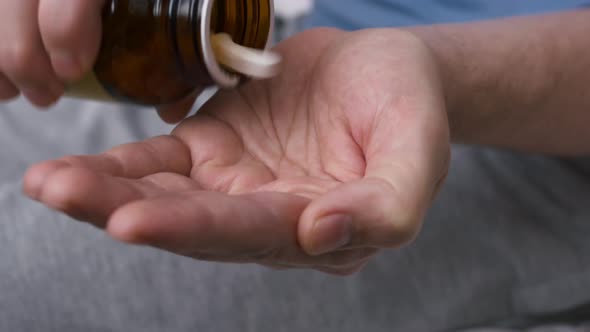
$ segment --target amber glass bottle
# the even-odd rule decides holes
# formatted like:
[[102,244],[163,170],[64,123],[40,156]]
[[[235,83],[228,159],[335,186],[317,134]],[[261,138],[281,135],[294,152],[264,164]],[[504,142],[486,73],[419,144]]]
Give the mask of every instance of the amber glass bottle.
[[67,95],[92,99],[107,99],[145,105],[162,105],[177,101],[191,94],[198,93],[209,86],[232,87],[238,84],[240,76],[221,67],[217,62],[213,53],[210,37],[213,33],[225,32],[232,36],[234,42],[250,48],[263,49],[267,47],[271,38],[273,19],[273,0],[108,0],[103,13],[103,35],[100,51],[93,71],[82,80],[69,87]]

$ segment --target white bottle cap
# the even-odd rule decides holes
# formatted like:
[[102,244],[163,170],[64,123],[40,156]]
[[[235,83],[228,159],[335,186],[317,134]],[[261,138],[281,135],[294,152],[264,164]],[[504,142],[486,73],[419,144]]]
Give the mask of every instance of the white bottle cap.
[[217,62],[234,71],[254,79],[267,79],[275,76],[280,73],[282,59],[279,54],[269,51],[264,51],[251,48],[245,47],[234,42],[229,34],[222,33],[211,36],[211,43]]

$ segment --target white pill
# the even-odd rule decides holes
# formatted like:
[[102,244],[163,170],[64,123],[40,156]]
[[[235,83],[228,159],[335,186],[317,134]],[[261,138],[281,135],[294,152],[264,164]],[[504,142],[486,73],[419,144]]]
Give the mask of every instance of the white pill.
[[280,72],[282,59],[279,54],[269,51],[264,51],[251,48],[245,47],[234,42],[229,34],[222,33],[211,36],[211,44],[217,60],[220,64],[243,75],[256,79],[267,79],[275,76]]

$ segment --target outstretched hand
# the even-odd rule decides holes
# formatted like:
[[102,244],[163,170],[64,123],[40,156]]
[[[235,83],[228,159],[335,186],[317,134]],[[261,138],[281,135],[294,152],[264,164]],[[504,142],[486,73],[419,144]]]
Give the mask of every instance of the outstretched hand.
[[196,115],[183,121],[170,135],[118,147],[103,154],[92,156],[72,156],[35,165],[26,174],[24,190],[29,196],[76,219],[93,223],[121,241],[152,246],[198,259],[226,262],[251,262],[279,268],[310,268],[334,274],[349,274],[358,271],[379,249],[400,247],[414,239],[420,229],[423,217],[446,174],[450,151],[448,127],[441,84],[432,55],[420,40],[407,33],[394,30],[370,30],[353,33],[323,29],[304,32],[277,47],[285,61],[283,74],[273,80],[249,82],[236,90],[220,92]]

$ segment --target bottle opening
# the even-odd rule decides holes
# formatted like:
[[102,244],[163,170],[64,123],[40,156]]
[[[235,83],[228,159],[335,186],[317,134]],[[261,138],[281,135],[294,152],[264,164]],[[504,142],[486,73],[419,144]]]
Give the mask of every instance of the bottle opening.
[[245,47],[262,50],[268,48],[272,41],[273,20],[274,15],[273,0],[203,0],[201,4],[202,15],[200,30],[201,36],[203,59],[208,71],[217,85],[223,88],[233,88],[239,83],[241,76],[222,67],[216,58],[210,38],[217,33],[228,33],[234,42]]
[[212,28],[212,15],[215,3],[215,0],[203,0],[202,7],[201,6],[202,14],[200,24],[200,31],[201,35],[200,37],[203,59],[206,67],[213,80],[219,87],[226,88],[231,88],[237,86],[240,79],[238,75],[232,74],[222,69],[215,56],[211,42]]

